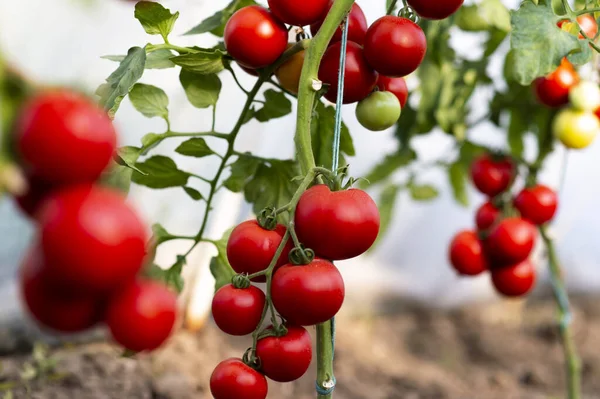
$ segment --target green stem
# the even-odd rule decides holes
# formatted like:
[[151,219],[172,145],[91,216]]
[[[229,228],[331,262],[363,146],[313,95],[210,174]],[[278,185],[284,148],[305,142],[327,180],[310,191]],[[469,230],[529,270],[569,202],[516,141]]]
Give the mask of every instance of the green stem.
[[397,2],[397,0],[392,0],[392,1],[389,6],[387,10],[386,15],[392,15],[392,14],[396,8]]
[[575,12],[575,15],[578,16],[586,14],[600,12],[600,8],[589,8],[587,9],[586,9],[578,11]]
[[160,49],[165,49],[177,51],[177,52],[186,54],[191,53],[196,53],[199,51],[194,49],[190,48],[173,45],[169,43],[166,43],[162,44],[148,44],[146,47],[146,52],[149,53],[153,52]]

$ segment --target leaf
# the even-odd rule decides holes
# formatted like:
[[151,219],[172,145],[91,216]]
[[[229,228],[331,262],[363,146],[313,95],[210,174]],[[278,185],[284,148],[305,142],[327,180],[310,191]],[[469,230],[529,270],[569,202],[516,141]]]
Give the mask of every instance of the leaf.
[[153,237],[153,241],[156,246],[157,246],[165,242],[176,239],[176,237],[167,232],[167,230],[161,225],[157,223],[152,226]]
[[137,110],[145,116],[150,118],[155,117],[160,117],[167,120],[169,115],[168,109],[169,99],[165,92],[159,88],[151,85],[136,83],[130,91],[129,98],[136,110]]
[[396,206],[397,198],[400,191],[401,187],[395,184],[389,184],[382,190],[378,204],[378,206],[380,213],[380,219],[381,221],[379,235],[376,241],[380,241],[382,239],[389,228],[393,217],[394,210]]
[[[318,101],[314,110],[311,126],[312,146],[316,164],[323,167],[330,169],[332,166],[335,119],[335,108],[332,106],[325,106],[322,102]],[[349,130],[345,123],[342,122],[342,127],[340,141],[340,152],[342,156],[340,160],[340,164],[344,164],[343,155],[354,156],[355,150]]]
[[159,142],[165,138],[164,134],[149,133],[142,137],[141,142],[144,148],[147,149],[152,147],[155,143]]
[[244,189],[245,200],[253,205],[253,211],[258,215],[265,207],[281,207],[288,203],[292,198],[299,185],[299,182],[292,180],[301,173],[300,172],[297,163],[293,161],[270,161],[270,165],[263,163],[258,167],[253,177],[246,185]]
[[215,74],[200,74],[191,72],[185,69],[182,69],[180,75],[180,81],[184,89],[189,102],[195,107],[200,108],[207,108],[216,105],[222,86],[220,78]]
[[230,18],[235,12],[244,7],[258,4],[253,0],[234,0],[224,9],[216,13],[212,16],[206,19],[186,33],[184,34],[187,35],[200,34],[210,32],[217,36],[222,37],[223,35],[225,25]]
[[186,186],[184,186],[183,189],[189,197],[196,201],[201,200],[203,199],[203,195],[197,190],[193,188]]
[[434,199],[439,196],[439,192],[434,186],[430,185],[425,185],[409,184],[409,190],[412,198],[417,201],[429,201]]
[[165,156],[156,155],[141,163],[137,163],[134,165],[146,175],[134,172],[132,176],[132,181],[137,184],[156,189],[160,189],[172,187],[177,187],[186,185],[189,177],[189,174],[178,169],[176,164],[172,159]]
[[[147,54],[145,69],[166,69],[175,67],[175,64],[170,60],[174,55],[170,50],[166,49],[159,49]],[[107,55],[100,58],[105,59],[112,61],[120,62],[124,60],[126,56],[122,55]]]
[[458,27],[466,31],[488,31],[494,28],[506,32],[511,31],[511,23],[509,9],[499,0],[483,0],[480,4],[476,5],[464,6],[459,9],[455,16],[455,22]]
[[282,117],[291,113],[292,109],[291,102],[282,91],[280,92],[270,89],[264,92],[265,102],[264,106],[255,113],[255,117],[258,121],[263,122]]
[[210,270],[215,279],[215,291],[228,284],[231,283],[232,279],[236,274],[229,263],[226,249],[228,240],[233,228],[227,230],[221,239],[215,243],[216,248],[219,254],[211,260],[210,266]]
[[175,23],[179,16],[179,12],[173,14],[157,2],[147,1],[139,1],[135,7],[135,18],[139,20],[147,34],[155,35],[159,34],[166,39],[171,32]]
[[523,115],[519,112],[512,112],[510,122],[508,129],[508,133],[507,138],[510,150],[513,155],[518,156],[522,156],[524,149],[524,136],[527,132],[529,127],[528,121],[523,119]]
[[249,156],[240,155],[231,167],[231,174],[225,181],[223,184],[227,189],[233,192],[242,192],[246,184],[255,173],[261,162],[258,160]]
[[190,72],[201,74],[215,74],[221,72],[225,67],[223,56],[227,54],[220,50],[212,49],[203,49],[193,53],[176,56],[171,58],[171,61],[175,64]]
[[135,165],[141,153],[141,149],[137,147],[130,146],[126,146],[118,149],[115,157],[115,161],[120,165],[125,166],[131,169],[140,173],[144,173],[138,169]]
[[399,152],[394,154],[388,155],[366,176],[366,180],[371,184],[376,184],[385,180],[391,176],[395,172],[401,168],[408,165],[416,159],[416,153],[412,150],[406,150],[408,151]]
[[467,169],[463,163],[458,161],[451,165],[448,169],[448,173],[449,179],[453,192],[454,197],[457,202],[462,205],[466,207],[469,203],[467,189]]
[[182,155],[194,157],[199,158],[207,156],[214,154],[214,151],[211,150],[204,139],[199,137],[197,138],[192,138],[182,143],[176,148],[176,152]]
[[113,118],[122,100],[129,92],[133,86],[142,76],[144,71],[146,60],[146,54],[145,50],[139,47],[134,47],[129,50],[127,55],[116,70],[106,79],[106,83],[102,84],[95,93],[100,96],[100,102],[111,118]]

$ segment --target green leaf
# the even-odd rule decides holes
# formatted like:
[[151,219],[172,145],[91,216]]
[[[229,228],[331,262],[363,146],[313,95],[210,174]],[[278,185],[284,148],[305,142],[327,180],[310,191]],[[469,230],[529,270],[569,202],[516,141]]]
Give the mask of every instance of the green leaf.
[[[175,64],[170,60],[174,55],[170,50],[166,49],[159,49],[147,54],[145,69],[166,69],[175,67]],[[112,61],[121,62],[127,57],[123,55],[107,55],[100,58],[105,59]]]
[[153,241],[155,244],[157,246],[165,242],[176,239],[177,238],[173,235],[167,232],[167,230],[161,225],[157,223],[152,226],[153,237]]
[[176,152],[182,155],[194,157],[199,158],[207,156],[214,154],[214,151],[210,149],[206,142],[203,138],[192,138],[182,143],[176,148]]
[[[335,119],[335,108],[332,106],[325,106],[322,102],[318,101],[314,109],[311,127],[312,146],[315,159],[317,165],[330,169],[332,166]],[[348,128],[342,121],[342,127],[340,141],[340,152],[342,156],[340,160],[340,164],[346,164],[342,155],[355,156],[355,151],[353,141]]]
[[135,164],[141,154],[141,149],[137,147],[129,146],[125,146],[127,147],[122,147],[117,150],[117,154],[115,156],[115,160],[119,165],[127,167],[137,172],[144,173],[137,168]]
[[509,9],[499,0],[483,0],[479,5],[462,6],[455,15],[455,22],[458,27],[466,31],[487,31],[493,28],[506,32],[511,31],[511,23]]
[[180,81],[184,89],[189,102],[195,107],[200,108],[207,108],[216,105],[222,86],[220,78],[215,74],[200,74],[191,72],[185,69],[182,69],[180,75]]
[[215,243],[216,248],[219,254],[211,260],[210,266],[210,270],[216,281],[215,286],[215,291],[228,284],[231,283],[232,279],[236,274],[229,263],[227,256],[227,244],[233,228],[227,230],[221,239]]
[[242,155],[231,165],[231,174],[225,181],[223,184],[227,189],[233,192],[242,192],[246,184],[256,172],[261,162],[257,159],[247,156]]
[[139,47],[134,47],[129,50],[127,55],[116,70],[106,79],[106,83],[102,84],[95,93],[100,97],[100,102],[111,118],[113,118],[123,99],[129,92],[133,86],[142,76],[144,71],[146,60],[146,54],[145,50]]
[[264,92],[265,102],[264,106],[255,113],[255,117],[258,121],[263,122],[282,117],[291,113],[292,109],[291,102],[284,93],[270,89]]
[[524,119],[524,115],[519,112],[512,112],[507,137],[510,150],[513,155],[518,156],[522,156],[524,149],[524,136],[527,132],[529,127],[528,121]]
[[385,180],[391,176],[395,172],[403,167],[408,165],[416,159],[416,153],[412,150],[408,150],[393,154],[388,155],[366,176],[366,180],[371,184],[376,184]]
[[133,173],[132,177],[132,181],[137,184],[156,189],[184,186],[188,183],[189,174],[178,169],[176,164],[172,159],[165,156],[156,155],[141,163],[136,163],[136,167],[147,175],[143,175],[137,172]]
[[380,219],[381,221],[379,235],[376,241],[380,241],[388,230],[390,226],[393,216],[394,210],[396,206],[397,200],[398,195],[401,189],[401,187],[395,184],[389,184],[382,190],[378,204],[378,206],[380,213]]
[[203,199],[203,195],[197,190],[193,188],[186,186],[182,188],[183,189],[189,197],[196,201],[201,200]]
[[469,203],[467,188],[468,171],[463,162],[457,161],[451,165],[448,169],[449,180],[452,188],[454,197],[457,202],[462,205],[466,207]]
[[167,9],[158,3],[150,1],[139,1],[135,7],[135,18],[139,20],[147,34],[155,35],[159,34],[166,39],[171,32],[175,23],[179,16],[179,12],[173,14]]
[[154,144],[159,142],[165,138],[164,134],[149,133],[142,137],[141,142],[144,148],[151,148]]
[[299,185],[299,182],[292,180],[301,173],[300,172],[297,163],[293,161],[270,161],[270,165],[263,163],[258,167],[253,177],[246,185],[244,189],[245,200],[253,205],[253,211],[258,215],[265,207],[279,207],[283,206],[289,202],[293,196]]
[[210,32],[215,35],[221,37],[223,36],[224,28],[229,19],[234,13],[240,9],[248,6],[258,4],[253,0],[234,0],[224,9],[216,13],[212,16],[206,19],[186,33],[184,34],[187,35],[200,34]]
[[196,52],[188,54],[176,56],[171,58],[171,61],[175,64],[190,72],[193,72],[199,74],[215,74],[220,72],[225,68],[224,59],[225,53],[223,51],[214,49],[203,49]]
[[165,92],[159,88],[151,85],[136,83],[130,91],[129,98],[136,110],[137,110],[145,116],[150,118],[155,117],[160,117],[167,120],[169,115],[168,109],[169,99]]
[[413,183],[408,186],[412,198],[417,201],[429,201],[434,199],[439,196],[439,192],[434,186],[430,185],[418,185]]

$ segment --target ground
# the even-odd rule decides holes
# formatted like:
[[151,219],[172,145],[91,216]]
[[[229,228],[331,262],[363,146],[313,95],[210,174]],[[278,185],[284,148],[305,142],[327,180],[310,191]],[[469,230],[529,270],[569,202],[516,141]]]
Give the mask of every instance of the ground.
[[[565,398],[562,354],[554,321],[555,309],[552,300],[534,300],[527,303],[480,305],[454,310],[435,310],[392,299],[387,302],[389,311],[377,316],[345,317],[338,321],[336,364],[338,386],[334,399],[555,399]],[[135,358],[121,357],[118,348],[101,343],[59,348],[52,351],[51,356],[57,360],[56,377],[31,383],[29,397],[23,387],[13,387],[30,355],[13,355],[2,358],[2,377],[0,388],[12,388],[13,398],[54,399],[190,399],[211,398],[207,385],[212,368],[222,359],[242,354],[248,343],[247,339],[227,338],[211,325],[199,333],[179,332],[164,349],[152,355],[139,355]],[[584,399],[600,399],[600,313],[599,298],[575,298],[575,337],[583,357]],[[314,369],[301,381],[291,384],[270,384],[269,399],[309,399],[314,397]]]

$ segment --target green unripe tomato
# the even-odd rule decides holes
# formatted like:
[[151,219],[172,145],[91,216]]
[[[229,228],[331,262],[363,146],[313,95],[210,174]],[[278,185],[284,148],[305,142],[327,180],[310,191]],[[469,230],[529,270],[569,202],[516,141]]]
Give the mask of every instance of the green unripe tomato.
[[401,112],[401,106],[397,97],[392,92],[377,91],[372,93],[366,98],[359,102],[356,109],[356,116],[360,124],[371,131],[383,131],[393,126],[399,119]]
[[600,107],[600,89],[596,83],[589,81],[583,81],[570,89],[569,94],[569,99],[573,107],[580,110],[593,112]]
[[582,149],[588,147],[593,141],[600,130],[600,121],[594,113],[577,110],[569,108],[559,112],[553,122],[553,131],[557,138],[562,142],[565,147],[572,149]]

